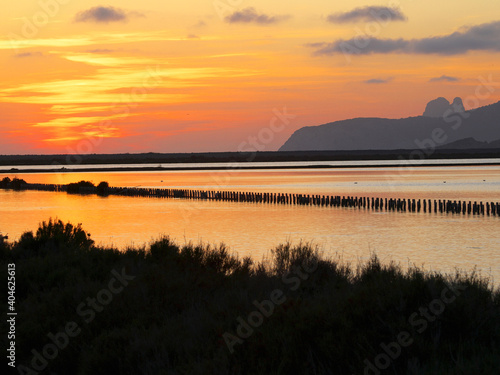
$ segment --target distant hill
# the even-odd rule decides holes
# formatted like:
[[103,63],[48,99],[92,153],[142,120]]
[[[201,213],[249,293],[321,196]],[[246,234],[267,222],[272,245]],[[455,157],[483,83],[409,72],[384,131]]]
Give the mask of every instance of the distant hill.
[[437,149],[461,150],[472,149],[477,149],[475,150],[484,149],[500,149],[500,139],[495,141],[489,142],[482,142],[470,137],[453,142],[437,147]]
[[452,104],[442,97],[428,103],[424,114],[420,116],[398,119],[372,118],[358,118],[333,122],[317,126],[309,126],[297,129],[278,151],[339,150],[382,150],[440,148],[455,143],[455,149],[476,149],[500,147],[497,141],[488,143],[495,140],[500,140],[500,102],[465,112],[461,99],[456,97]]

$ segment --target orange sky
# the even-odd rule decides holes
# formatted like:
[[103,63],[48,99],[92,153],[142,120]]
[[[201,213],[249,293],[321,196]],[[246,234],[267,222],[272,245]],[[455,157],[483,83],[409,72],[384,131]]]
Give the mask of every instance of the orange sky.
[[298,128],[347,118],[371,116],[397,118],[422,114],[427,102],[439,96],[452,100],[456,96],[463,97],[466,109],[500,101],[500,2],[488,0],[464,1],[407,0],[334,2],[325,0],[298,1],[228,0],[186,0],[172,5],[162,0],[114,1],[27,0],[13,5],[0,24],[0,58],[2,62],[0,96],[0,154],[233,151],[254,149],[274,151]]

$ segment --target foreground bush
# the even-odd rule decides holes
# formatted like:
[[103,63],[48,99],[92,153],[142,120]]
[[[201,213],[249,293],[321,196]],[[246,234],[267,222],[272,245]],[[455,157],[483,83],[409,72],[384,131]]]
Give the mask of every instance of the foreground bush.
[[232,255],[225,246],[193,245],[179,246],[165,236],[142,248],[117,249],[96,247],[82,227],[50,220],[42,224],[35,234],[25,233],[18,242],[0,241],[3,270],[9,262],[16,264],[16,365],[21,365],[19,373],[104,374],[448,374],[497,374],[500,367],[500,292],[474,273],[446,275],[425,272],[416,267],[405,271],[395,264],[384,265],[374,256],[366,263],[354,268],[321,257],[315,248],[307,244],[283,244],[270,251],[270,259],[258,263]]

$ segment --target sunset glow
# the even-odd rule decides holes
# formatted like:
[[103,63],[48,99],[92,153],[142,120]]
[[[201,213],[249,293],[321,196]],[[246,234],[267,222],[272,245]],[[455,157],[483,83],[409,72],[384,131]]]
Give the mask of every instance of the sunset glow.
[[262,150],[274,151],[296,130],[302,127],[355,117],[380,117],[397,118],[421,115],[427,102],[440,96],[448,98],[462,97],[466,110],[500,101],[500,3],[491,0],[463,1],[398,0],[394,1],[354,1],[339,3],[323,0],[304,2],[249,0],[190,0],[172,3],[156,0],[144,0],[140,2],[111,0],[107,1],[31,0],[11,5],[0,26],[0,56],[2,63],[0,97],[0,154],[238,151],[249,137],[257,137],[262,129],[270,127],[278,113],[291,114],[282,126],[272,128],[273,136],[262,142]]

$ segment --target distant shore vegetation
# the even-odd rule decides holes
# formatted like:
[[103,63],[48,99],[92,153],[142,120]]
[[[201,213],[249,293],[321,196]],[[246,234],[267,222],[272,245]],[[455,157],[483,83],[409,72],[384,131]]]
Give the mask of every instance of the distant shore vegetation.
[[94,192],[99,195],[107,195],[108,193],[109,183],[105,181],[100,182],[96,187],[93,182],[87,181],[82,180],[75,183],[69,183],[67,186],[67,193],[76,194],[85,193],[87,187],[87,191]]
[[24,179],[20,179],[16,177],[15,176],[12,180],[8,177],[4,177],[0,182],[0,188],[6,189],[21,190],[24,184],[25,186],[26,182]]
[[[99,195],[108,195],[110,184],[106,181],[102,181],[96,186],[93,182],[89,181],[81,180],[82,181],[66,184],[66,192],[70,194],[76,194],[95,193]],[[0,182],[0,189],[6,189],[21,190],[26,189],[29,185],[24,179],[20,179],[15,176],[12,180],[8,177],[4,177]]]
[[500,290],[474,271],[467,273],[460,271],[448,275],[426,271],[414,266],[405,271],[395,263],[384,264],[374,255],[366,262],[354,266],[323,257],[317,248],[307,243],[283,244],[271,249],[268,257],[260,261],[234,256],[225,245],[193,244],[178,245],[165,235],[146,245],[122,249],[106,246],[97,246],[82,226],[51,219],[40,224],[36,232],[26,231],[16,242],[0,235],[0,257],[3,269],[15,269],[16,351],[15,363],[19,374],[50,373],[73,374],[394,374],[496,374],[500,366]]

